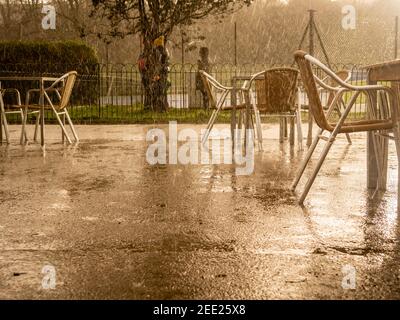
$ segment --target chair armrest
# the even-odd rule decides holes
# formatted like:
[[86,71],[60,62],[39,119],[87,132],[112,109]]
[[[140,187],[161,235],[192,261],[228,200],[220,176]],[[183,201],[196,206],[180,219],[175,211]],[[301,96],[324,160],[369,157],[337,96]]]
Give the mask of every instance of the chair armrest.
[[242,90],[250,90],[252,84],[255,79],[266,72],[266,70],[264,70],[262,71],[257,73],[251,76],[250,80],[248,82],[246,81],[241,89]]
[[360,91],[381,90],[385,90],[390,89],[389,91],[392,91],[389,87],[379,85],[375,85],[355,86],[350,84],[344,81],[339,77],[332,71],[318,60],[310,55],[306,54],[305,56],[306,60],[310,61],[312,63],[317,66],[321,69],[332,78],[342,87],[347,89],[351,91]]
[[[58,89],[56,88],[49,88],[51,87],[44,89],[44,91],[49,92],[53,91],[57,91],[58,93]],[[32,93],[30,92],[40,92],[40,89],[31,89],[26,92]]]
[[212,86],[219,90],[233,90],[233,87],[227,87],[221,84],[213,77],[209,74],[202,70],[199,70],[199,73],[203,75],[208,81]]
[[318,77],[315,75],[314,74],[314,78],[318,84],[321,88],[319,89],[322,91],[324,89],[328,91],[335,92],[337,92],[338,91],[340,87],[333,87],[325,83],[326,79],[329,78],[328,76],[326,77],[322,80]]
[[[40,93],[40,89],[31,89],[27,91],[26,96],[26,104],[29,104],[30,94],[33,93],[37,92]],[[46,92],[56,92],[58,98],[61,99],[61,96],[57,88],[53,88],[49,87],[44,90]]]

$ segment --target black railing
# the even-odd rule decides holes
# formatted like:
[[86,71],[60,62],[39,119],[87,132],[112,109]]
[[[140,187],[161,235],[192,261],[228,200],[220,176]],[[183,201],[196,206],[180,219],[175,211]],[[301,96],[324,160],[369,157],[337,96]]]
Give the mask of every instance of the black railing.
[[[136,65],[122,64],[114,64],[112,65],[77,66],[69,65],[43,65],[39,66],[13,65],[4,65],[0,67],[0,75],[4,76],[19,75],[42,75],[61,76],[63,72],[58,70],[81,70],[71,100],[70,114],[76,123],[139,123],[164,121],[173,117],[190,122],[203,122],[209,117],[209,111],[202,106],[202,94],[196,87],[197,65],[189,64],[175,64],[170,66],[169,77],[171,85],[168,90],[169,116],[146,110],[142,107],[144,100],[140,74]],[[226,64],[211,65],[211,74],[224,85],[232,86],[232,80],[235,76],[248,75],[273,67],[280,67],[284,65],[253,65],[249,64],[237,66]],[[357,65],[344,65],[338,64],[331,67],[335,70],[347,69],[352,72],[351,83],[358,85],[365,84],[367,75],[366,70]],[[19,82],[15,83],[2,83],[3,87],[16,87],[20,89],[23,97],[27,87],[35,84]],[[353,111],[353,115],[365,113],[365,101],[359,98]],[[52,120],[52,114],[47,113],[48,120]],[[231,97],[228,97],[226,103],[230,103]],[[305,94],[302,98],[306,104]],[[52,72],[48,70],[57,70],[57,72]]]

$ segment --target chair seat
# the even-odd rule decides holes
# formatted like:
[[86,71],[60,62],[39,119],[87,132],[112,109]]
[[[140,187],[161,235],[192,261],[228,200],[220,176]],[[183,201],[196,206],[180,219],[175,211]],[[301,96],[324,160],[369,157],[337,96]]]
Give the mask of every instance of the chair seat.
[[[361,120],[359,121],[347,122],[342,126],[340,131],[338,132],[341,133],[350,133],[361,132],[381,130],[389,130],[393,128],[393,124],[391,120]],[[332,132],[336,126],[337,123],[329,123],[330,127],[329,129],[327,130]]]

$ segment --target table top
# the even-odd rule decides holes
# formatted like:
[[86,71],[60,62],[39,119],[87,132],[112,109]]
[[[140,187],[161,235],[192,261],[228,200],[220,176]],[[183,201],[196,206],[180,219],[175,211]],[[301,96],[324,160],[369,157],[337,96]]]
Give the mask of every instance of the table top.
[[55,77],[43,76],[0,76],[0,81],[42,81],[55,81],[60,78]]
[[395,59],[397,60],[393,60],[375,64],[365,66],[362,68],[368,70],[368,83],[373,84],[380,81],[385,81],[396,82],[400,81],[400,59]]
[[395,66],[400,65],[400,59],[394,59],[396,60],[392,60],[379,63],[368,65],[361,68],[365,69],[378,69],[382,68],[391,67]]

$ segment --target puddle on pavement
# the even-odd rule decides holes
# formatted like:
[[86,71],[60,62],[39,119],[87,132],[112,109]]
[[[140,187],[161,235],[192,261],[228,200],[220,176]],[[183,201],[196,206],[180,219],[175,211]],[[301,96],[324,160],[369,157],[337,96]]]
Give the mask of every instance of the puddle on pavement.
[[[39,251],[50,248],[66,266],[72,263],[60,253],[66,250],[82,264],[95,269],[98,265],[111,274],[119,267],[122,274],[130,274],[126,266],[137,266],[142,274],[154,274],[155,280],[164,271],[172,272],[180,268],[195,278],[198,271],[208,264],[215,266],[207,274],[226,275],[237,275],[250,286],[252,279],[265,277],[277,267],[289,272],[293,266],[301,265],[312,273],[320,266],[333,269],[340,273],[341,264],[350,261],[368,269],[371,257],[376,258],[374,274],[391,269],[393,261],[397,263],[400,234],[396,205],[395,180],[397,166],[389,165],[389,191],[382,195],[380,201],[371,202],[365,189],[365,153],[358,153],[366,141],[355,138],[348,152],[343,151],[344,142],[339,143],[317,178],[306,204],[308,211],[304,212],[296,202],[305,181],[295,195],[288,189],[303,154],[285,144],[280,146],[277,140],[265,141],[264,152],[256,155],[255,172],[249,176],[235,176],[235,165],[164,165],[150,166],[145,160],[146,143],[142,141],[127,141],[102,139],[84,140],[74,148],[65,148],[59,144],[49,145],[45,158],[35,146],[29,146],[24,152],[16,145],[7,150],[0,148],[0,159],[12,160],[12,166],[0,161],[0,211],[9,213],[0,216],[0,229],[4,235],[0,240],[0,247],[15,250],[7,254],[0,250],[0,258],[10,263],[26,249]],[[10,232],[3,232],[21,218],[23,223]],[[303,283],[304,275],[291,278],[288,283]],[[32,272],[33,264],[19,269],[15,272]],[[102,257],[93,260],[85,259],[91,252]],[[76,281],[77,274],[64,274],[71,282]],[[121,254],[127,265],[116,265]],[[52,227],[44,231],[38,227],[44,223]],[[46,259],[35,253],[29,259]],[[22,186],[30,190],[28,195],[17,187]],[[180,265],[175,261],[179,258],[189,262]],[[339,170],[337,160],[345,164]],[[30,236],[44,232],[45,236]],[[171,276],[170,281],[179,281]],[[25,207],[32,211],[21,211]]]

